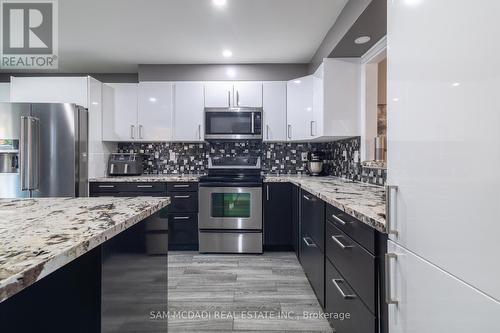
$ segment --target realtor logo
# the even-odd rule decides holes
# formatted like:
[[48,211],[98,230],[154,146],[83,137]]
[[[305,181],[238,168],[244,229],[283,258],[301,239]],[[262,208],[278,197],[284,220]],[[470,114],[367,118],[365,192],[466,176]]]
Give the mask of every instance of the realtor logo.
[[0,67],[3,69],[57,69],[58,64],[57,5],[56,0],[47,0],[43,1],[39,0],[24,1],[14,0],[0,0],[0,16],[2,20],[1,27],[1,58]]

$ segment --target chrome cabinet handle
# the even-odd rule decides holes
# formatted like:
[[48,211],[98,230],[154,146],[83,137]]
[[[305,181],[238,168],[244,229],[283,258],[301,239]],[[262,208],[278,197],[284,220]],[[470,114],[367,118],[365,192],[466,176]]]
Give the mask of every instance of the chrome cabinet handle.
[[292,139],[291,135],[292,125],[288,124],[287,131],[287,135],[288,139]]
[[138,185],[135,187],[140,188],[153,188],[153,185]]
[[231,93],[232,92],[228,91],[228,107],[232,106],[231,105]]
[[185,199],[190,198],[190,195],[175,195],[174,198],[179,199]]
[[309,201],[312,199],[308,197],[309,196],[303,195],[303,198]]
[[346,282],[342,279],[332,279],[331,281],[344,299],[355,299],[357,295],[353,294],[346,294],[342,289],[339,284],[340,283],[342,284]]
[[198,127],[198,137],[200,141],[201,139],[201,124],[199,124]]
[[337,238],[344,238],[344,236],[342,235],[332,235],[331,237],[334,242],[335,242],[343,249],[353,248],[355,246],[351,245],[345,245]]
[[345,221],[336,216],[337,215],[332,214],[331,217],[338,222],[343,225],[347,225],[349,223]]
[[266,137],[268,141],[269,139],[269,125],[266,125]]
[[398,186],[392,185],[386,185],[386,205],[385,209],[386,221],[386,226],[388,234],[392,234],[396,236],[396,238],[399,234],[399,232],[395,229],[393,229],[392,224],[393,224],[392,217],[392,195],[393,191],[397,193],[398,190]]
[[176,184],[172,186],[175,188],[186,188],[190,186],[191,185],[185,184]]
[[135,139],[135,132],[134,134],[135,130],[135,126],[133,125],[131,125],[131,133],[130,135],[132,139]]
[[270,197],[269,196],[269,185],[266,185],[266,199],[268,202]]
[[115,185],[98,185],[99,188],[115,188]]
[[239,106],[239,92],[237,89],[236,94],[236,105]]
[[174,216],[174,218],[173,216],[174,220],[187,220],[191,218],[188,216]]
[[303,237],[303,240],[305,244],[309,247],[318,247],[314,243],[311,238],[307,237]]
[[310,121],[310,136],[314,136],[313,131],[313,125],[314,121]]
[[143,139],[143,125],[139,125],[139,139]]
[[399,300],[392,298],[391,291],[391,279],[390,272],[391,274],[390,265],[390,260],[392,259],[397,260],[397,255],[394,253],[386,253],[385,256],[385,299],[387,304],[393,304],[397,305]]

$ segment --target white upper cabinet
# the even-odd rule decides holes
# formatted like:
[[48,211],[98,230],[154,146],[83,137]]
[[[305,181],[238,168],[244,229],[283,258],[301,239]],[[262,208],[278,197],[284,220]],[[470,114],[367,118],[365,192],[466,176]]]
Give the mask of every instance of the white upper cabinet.
[[292,80],[287,82],[287,137],[289,141],[303,141],[312,139],[313,111],[313,75],[307,76]]
[[174,104],[173,127],[173,141],[184,142],[196,142],[203,141],[204,135],[204,86],[202,82],[176,82],[174,85]]
[[10,102],[10,83],[6,82],[8,83],[0,83],[0,102]]
[[11,102],[46,103],[73,103],[88,108],[88,77],[11,77],[10,90]]
[[233,106],[238,107],[263,107],[263,86],[262,82],[234,82],[233,95]]
[[286,135],[287,97],[287,82],[283,81],[278,81],[274,82],[271,81],[263,83],[263,115],[264,119],[263,134],[263,141],[286,141]]
[[173,83],[165,82],[140,82],[138,86],[138,105],[137,128],[137,140],[150,142],[153,141],[168,141],[172,139],[173,96]]
[[347,59],[324,59],[323,64],[311,75],[289,81],[287,87],[287,99],[288,137],[290,141],[322,140],[360,135],[360,65],[357,60]]
[[233,94],[233,82],[222,81],[220,82],[206,82],[204,86],[205,103],[205,107],[220,107],[220,108],[233,106],[233,102],[232,98]]
[[138,83],[106,83],[103,88],[103,140],[110,141],[132,141],[139,140],[138,117]]
[[263,87],[262,82],[258,82],[250,81],[252,82],[238,81],[233,82],[227,81],[222,81],[218,82],[205,82],[205,107],[219,107],[223,108],[232,107],[262,107],[263,99],[263,93],[262,91]]
[[[416,1],[413,8],[407,1],[388,1],[388,134],[388,183],[399,187],[393,196],[393,211],[389,218],[393,232],[390,236],[392,240],[494,298],[500,301],[500,265],[498,260],[500,225],[498,221],[498,208],[500,200],[500,173],[484,171],[490,167],[496,170],[500,163],[500,97],[500,44],[484,42],[495,36],[498,26],[499,1],[483,1],[479,7],[475,1]],[[443,17],[446,17],[446,26],[453,27],[453,33],[446,38],[435,32],[443,29]],[[499,321],[500,310],[491,320]],[[440,311],[442,307],[434,306],[428,310]],[[481,325],[483,332],[500,330],[488,330],[486,325]],[[470,304],[476,315],[477,309]],[[420,24],[425,17],[425,25]]]

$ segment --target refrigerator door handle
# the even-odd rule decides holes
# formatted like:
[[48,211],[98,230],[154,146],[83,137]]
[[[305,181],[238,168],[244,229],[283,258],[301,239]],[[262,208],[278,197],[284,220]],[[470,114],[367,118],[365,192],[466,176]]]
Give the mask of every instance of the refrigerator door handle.
[[19,160],[20,167],[21,189],[22,191],[31,190],[37,190],[39,187],[39,145],[40,141],[39,132],[39,119],[31,116],[22,116],[21,119],[20,155],[20,162]]

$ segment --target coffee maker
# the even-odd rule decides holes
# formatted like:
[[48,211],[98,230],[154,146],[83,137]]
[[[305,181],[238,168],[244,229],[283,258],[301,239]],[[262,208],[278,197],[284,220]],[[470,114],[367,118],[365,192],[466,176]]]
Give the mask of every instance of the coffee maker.
[[308,157],[307,168],[311,176],[319,176],[324,175],[324,162],[326,154],[325,152],[316,150],[308,153]]

